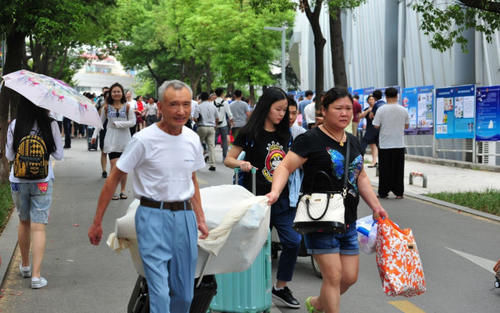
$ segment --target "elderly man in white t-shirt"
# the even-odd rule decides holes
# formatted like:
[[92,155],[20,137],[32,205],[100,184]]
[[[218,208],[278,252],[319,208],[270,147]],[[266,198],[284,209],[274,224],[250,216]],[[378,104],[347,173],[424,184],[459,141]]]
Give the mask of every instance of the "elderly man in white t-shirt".
[[104,185],[100,195],[94,220],[88,232],[91,244],[98,245],[102,237],[102,220],[113,193],[118,183],[125,174],[133,172],[133,186],[135,197],[141,200],[135,218],[139,249],[149,290],[150,313],[188,312],[193,296],[193,287],[197,258],[197,228],[201,233],[200,238],[206,238],[208,234],[195,172],[205,166],[202,147],[197,134],[190,129],[184,126],[190,116],[192,91],[185,83],[174,80],[163,83],[159,89],[160,100],[158,108],[162,114],[162,120],[137,133],[129,143]]

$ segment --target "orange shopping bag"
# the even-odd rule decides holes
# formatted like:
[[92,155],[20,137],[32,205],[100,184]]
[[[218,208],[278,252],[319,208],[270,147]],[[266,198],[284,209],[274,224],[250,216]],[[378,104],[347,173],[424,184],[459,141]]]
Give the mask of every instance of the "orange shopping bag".
[[388,218],[378,220],[378,227],[376,245],[376,260],[384,291],[388,296],[403,296],[410,297],[422,294],[426,291],[426,286],[422,263],[419,255],[417,246],[411,229],[401,229]]

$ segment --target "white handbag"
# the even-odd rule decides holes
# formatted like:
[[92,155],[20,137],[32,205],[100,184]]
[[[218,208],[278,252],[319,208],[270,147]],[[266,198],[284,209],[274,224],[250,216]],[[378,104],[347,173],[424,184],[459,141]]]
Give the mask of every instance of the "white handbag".
[[[348,186],[347,186],[350,146],[347,141],[347,151],[345,160],[344,177],[344,182],[342,192],[334,191],[313,193],[309,194],[304,194],[300,199],[298,204],[294,221],[294,229],[303,234],[314,232],[320,232],[341,233],[345,232],[345,211],[344,200],[347,195]],[[326,176],[332,187],[332,183],[330,177],[325,171],[319,171],[314,175],[312,190],[314,190],[314,183],[319,174]]]

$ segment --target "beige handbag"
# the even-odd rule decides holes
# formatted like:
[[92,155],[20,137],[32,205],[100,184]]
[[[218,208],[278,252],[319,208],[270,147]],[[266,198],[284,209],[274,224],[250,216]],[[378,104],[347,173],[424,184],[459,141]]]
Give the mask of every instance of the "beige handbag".
[[[299,201],[294,222],[294,229],[303,234],[314,232],[320,232],[341,233],[345,232],[345,211],[344,200],[347,196],[348,184],[348,169],[350,150],[350,146],[347,141],[347,151],[345,160],[344,175],[344,182],[342,192],[334,191],[306,194],[302,195]],[[314,190],[314,183],[319,175],[326,176],[331,186],[333,185],[329,175],[324,171],[319,171],[314,175],[312,190]]]

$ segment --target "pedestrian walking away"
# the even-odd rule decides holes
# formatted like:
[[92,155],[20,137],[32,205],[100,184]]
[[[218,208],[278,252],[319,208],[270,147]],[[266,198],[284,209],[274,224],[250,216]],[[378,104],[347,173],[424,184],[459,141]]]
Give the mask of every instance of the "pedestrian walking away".
[[193,288],[197,257],[197,228],[201,233],[200,238],[207,238],[208,232],[202,208],[199,189],[195,172],[205,166],[201,144],[196,133],[184,126],[190,115],[192,90],[185,83],[176,80],[164,82],[159,89],[160,100],[158,107],[162,114],[161,121],[150,126],[136,134],[111,172],[102,189],[93,223],[87,231],[91,244],[98,245],[102,237],[102,220],[116,186],[129,173],[133,172],[133,187],[135,197],[141,201],[137,210],[135,220],[139,250],[149,290],[150,313],[189,312],[193,294]]
[[230,109],[234,119],[234,124],[232,128],[232,135],[236,138],[240,129],[246,124],[248,119],[250,115],[250,111],[248,103],[242,100],[242,90],[234,90],[234,101],[230,105]]
[[[31,278],[31,288],[36,289],[44,287],[48,284],[47,279],[41,276],[41,268],[45,250],[46,240],[46,231],[52,198],[52,192],[54,175],[50,159],[50,155],[57,160],[63,159],[63,152],[62,141],[57,121],[50,119],[48,111],[35,105],[25,97],[21,96],[17,118],[11,122],[7,131],[7,139],[5,152],[7,160],[15,162],[10,171],[9,180],[11,184],[12,197],[19,216],[18,241],[21,254],[21,262],[19,266],[20,273],[23,278]],[[30,245],[32,254],[32,265],[30,265]],[[71,136],[68,132],[65,136]]]
[[228,136],[230,127],[233,122],[233,116],[228,102],[224,100],[224,88],[218,88],[214,91],[217,97],[214,101],[214,104],[217,109],[219,117],[219,120],[217,124],[215,136],[216,141],[220,135],[221,140],[221,144],[223,156],[223,159],[225,159],[227,154],[228,148]]
[[[304,173],[302,188],[302,193],[324,192],[335,190],[341,190],[344,184],[344,175],[348,175],[348,191],[345,201],[345,220],[346,230],[342,233],[335,233],[330,229],[323,229],[319,228],[314,232],[305,234],[305,243],[308,253],[312,254],[319,266],[323,279],[319,296],[309,297],[305,301],[307,311],[311,313],[320,312],[338,313],[340,309],[340,295],[347,291],[357,280],[359,263],[359,250],[357,233],[355,225],[357,217],[357,208],[360,194],[372,210],[375,217],[388,217],[374,193],[369,179],[363,168],[363,160],[360,143],[353,135],[346,133],[345,129],[352,119],[352,98],[345,89],[332,88],[326,94],[322,102],[323,123],[318,127],[312,129],[297,137],[287,155],[275,171],[271,190],[267,195],[270,204],[277,203],[286,189],[290,173],[302,166]],[[320,171],[326,172],[330,179],[315,179]],[[347,145],[350,146],[349,160],[346,160]],[[344,173],[345,162],[349,162],[348,173]]]
[[[274,172],[284,157],[291,142],[289,126],[288,101],[285,92],[279,88],[271,87],[264,91],[247,123],[240,131],[224,162],[227,167],[234,168],[239,167],[242,172],[248,172],[253,168],[257,168],[256,183],[256,195],[266,195],[270,190]],[[287,286],[292,279],[301,240],[301,236],[292,228],[295,215],[295,210],[289,208],[289,198],[288,191],[286,187],[284,191],[271,208],[271,226],[276,228],[283,248],[279,260],[277,276],[277,281],[272,290],[273,297],[277,303],[293,308],[299,308],[300,304]],[[251,175],[244,175],[244,186],[250,191]],[[244,160],[237,160],[242,151],[246,151]]]
[[378,196],[385,199],[391,190],[395,195],[397,199],[402,199],[404,191],[404,173],[405,153],[404,132],[409,126],[409,116],[407,110],[398,103],[398,93],[397,88],[386,88],[386,95],[387,103],[378,109],[373,122],[373,126],[380,129],[379,142],[379,177]]
[[[125,94],[123,88],[119,83],[115,83],[110,88],[109,96],[106,100],[106,103],[101,112],[101,118],[103,125],[107,122],[107,127],[103,150],[109,157],[112,171],[115,166],[118,159],[121,155],[131,138],[130,132],[129,128],[136,124],[135,114],[126,102]],[[125,192],[127,176],[125,174],[120,183],[120,193],[113,196],[113,200],[126,199],[128,197]],[[92,143],[94,143],[97,136],[97,132],[94,132],[92,139]]]
[[202,102],[197,107],[194,117],[195,120],[198,124],[197,132],[200,138],[201,143],[206,145],[208,152],[208,162],[210,166],[209,169],[211,171],[216,171],[215,160],[215,127],[219,120],[219,116],[216,107],[212,103],[208,101],[209,95],[207,92],[202,92],[200,96]]

